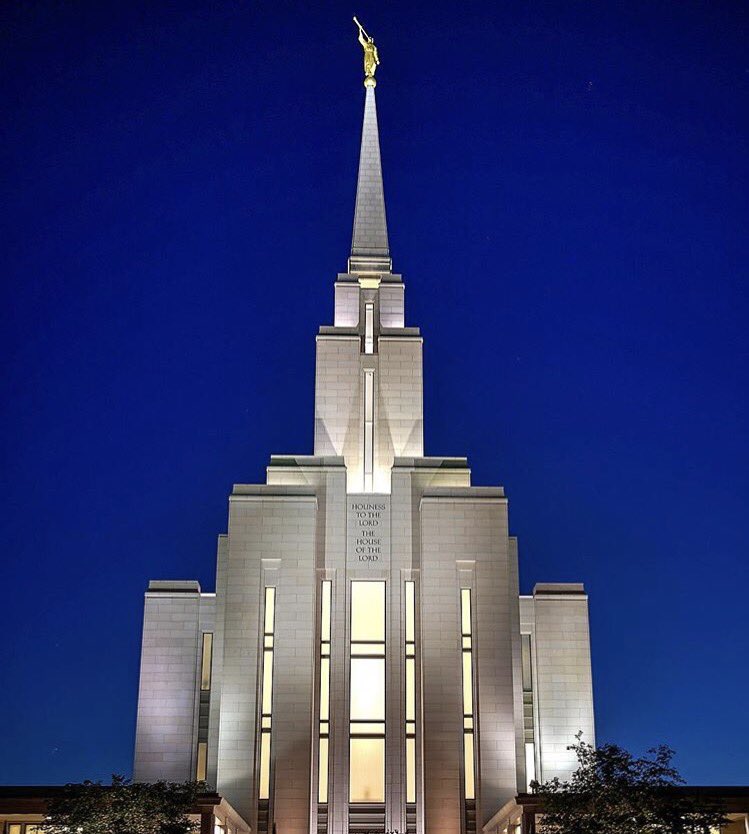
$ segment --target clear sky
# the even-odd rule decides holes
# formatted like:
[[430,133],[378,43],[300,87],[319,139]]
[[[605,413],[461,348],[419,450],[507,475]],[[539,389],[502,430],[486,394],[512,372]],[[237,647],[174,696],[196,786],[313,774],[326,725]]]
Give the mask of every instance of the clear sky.
[[407,323],[420,326],[425,338],[426,453],[469,456],[475,484],[503,484],[509,495],[512,532],[519,536],[523,591],[538,581],[584,581],[589,592],[598,736],[638,751],[663,741],[677,749],[677,764],[692,783],[749,783],[749,295],[748,6],[741,2],[513,2],[429,3],[137,2],[4,2],[0,8],[0,152],[2,156],[0,511],[2,614],[0,783],[55,783],[131,772],[143,593],[149,578],[194,578],[213,590],[216,535],[224,530],[231,483],[262,481],[269,453],[311,453],[314,339],[317,326],[332,323],[332,283],[348,257],[364,89],[354,12],[377,39],[381,60],[377,91],[391,250],[406,283]]

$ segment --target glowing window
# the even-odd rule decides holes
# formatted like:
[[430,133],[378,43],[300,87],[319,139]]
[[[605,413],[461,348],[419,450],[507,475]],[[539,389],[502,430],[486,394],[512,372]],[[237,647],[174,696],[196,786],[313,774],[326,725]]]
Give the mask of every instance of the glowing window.
[[203,633],[201,664],[201,691],[209,691],[211,688],[212,662],[212,657],[213,633]]
[[406,721],[415,721],[415,664],[413,658],[408,657],[406,661]]
[[380,658],[351,657],[351,679],[350,683],[351,695],[351,720],[385,721],[385,667],[384,660]]
[[197,781],[206,781],[207,759],[207,742],[199,742],[197,749],[196,778]]
[[355,644],[353,654],[358,655],[384,656],[384,641],[381,642],[371,642],[373,643],[358,642]]
[[360,720],[356,720],[351,723],[351,736],[376,736],[381,734],[382,726],[382,722],[378,721],[369,722]]
[[352,581],[351,586],[350,706],[350,802],[384,802],[385,718],[385,581]]
[[369,493],[373,491],[374,432],[374,371],[368,368],[364,373],[364,437],[363,441],[364,451],[364,492]]
[[405,619],[405,638],[407,643],[415,642],[415,584],[412,580],[405,583],[405,610],[406,614]]
[[378,581],[356,581],[351,583],[351,643],[384,642],[385,638],[385,583]]
[[384,802],[384,778],[385,738],[367,738],[351,737],[350,742],[350,801],[354,803],[359,802]]
[[523,705],[523,716],[525,751],[526,781],[527,790],[531,792],[530,783],[536,779],[535,748],[535,728],[534,705],[532,647],[531,634],[521,634],[521,674]]
[[461,589],[461,613],[462,635],[464,636],[470,637],[472,633],[471,622],[471,594],[470,589]]
[[318,770],[318,803],[328,803],[330,703],[329,693],[330,687],[331,620],[331,603],[332,583],[329,579],[321,582],[320,603],[320,678],[319,723]]
[[406,736],[406,799],[407,803],[415,803],[416,799],[416,766],[415,743],[415,737]]
[[261,737],[260,766],[259,793],[259,799],[268,799],[270,792],[270,750],[271,738],[270,733],[262,732]]
[[416,752],[415,729],[416,712],[415,619],[415,583],[408,580],[405,584],[405,717],[406,776],[406,803],[416,803]]
[[373,332],[374,328],[374,304],[368,301],[365,305],[365,338],[364,342],[365,346],[365,354],[372,354],[374,345],[374,336]]
[[320,721],[329,721],[329,691],[330,669],[330,661],[329,657],[322,657],[320,663]]
[[259,791],[258,796],[260,800],[269,799],[270,791],[272,720],[274,642],[275,608],[275,587],[266,587],[264,597],[263,632],[262,672],[261,685],[261,705]]
[[461,589],[460,599],[461,605],[462,682],[463,704],[463,710],[464,772],[464,796],[466,800],[475,800],[475,765],[474,732],[473,677],[473,654],[471,596],[471,589]]
[[275,603],[275,587],[269,587],[265,589],[265,602],[264,625],[264,634],[272,636],[274,633]]
[[319,742],[319,766],[318,789],[318,803],[328,803],[328,777],[329,763],[328,759],[329,741],[329,737],[320,737]]
[[463,697],[464,715],[471,715],[473,711],[473,692],[472,669],[472,651],[463,651],[462,665]]
[[522,675],[522,687],[524,692],[532,691],[532,676],[531,653],[531,634],[521,634],[521,641]]
[[474,768],[474,738],[473,733],[464,733],[464,762],[465,784],[465,797],[468,801],[475,799]]
[[322,582],[321,595],[321,642],[329,642],[331,635],[331,594],[332,582],[327,580]]
[[273,649],[264,650],[263,657],[263,672],[262,701],[262,710],[263,714],[270,714],[272,709],[273,657]]
[[527,790],[531,792],[531,782],[535,781],[536,777],[535,766],[535,746],[534,742],[525,742],[525,758],[526,772]]

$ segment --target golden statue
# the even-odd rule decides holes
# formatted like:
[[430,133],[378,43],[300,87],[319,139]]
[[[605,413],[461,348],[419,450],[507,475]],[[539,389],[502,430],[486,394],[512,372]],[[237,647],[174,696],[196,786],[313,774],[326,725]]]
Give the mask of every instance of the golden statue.
[[380,63],[377,50],[372,37],[368,35],[355,16],[353,19],[359,30],[358,40],[364,51],[364,68],[365,78],[364,83],[365,87],[373,87],[377,84],[374,76],[377,67]]

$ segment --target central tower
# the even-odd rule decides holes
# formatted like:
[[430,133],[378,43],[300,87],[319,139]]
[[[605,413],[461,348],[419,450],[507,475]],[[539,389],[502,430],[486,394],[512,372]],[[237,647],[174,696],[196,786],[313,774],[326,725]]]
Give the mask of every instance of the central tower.
[[[393,273],[387,230],[374,78],[373,74],[366,76],[364,112],[351,249],[347,273],[339,274],[335,285],[334,326],[320,328],[317,343],[314,452],[316,456],[341,456],[346,463],[348,493],[391,493],[391,470],[396,457],[423,457],[422,339],[417,328],[404,327],[404,287],[401,276]],[[360,30],[360,39],[369,45],[366,34]]]
[[417,328],[405,326],[403,280],[393,271],[387,231],[374,78],[379,59],[373,39],[359,26],[365,69],[365,98],[351,250],[346,271],[335,279],[334,321],[317,334],[313,455],[272,455],[264,485],[236,484],[229,499],[228,533],[219,537],[215,596],[188,582],[152,582],[146,596],[134,777],[139,780],[198,778],[217,788],[257,834],[326,834],[398,831],[411,834],[495,832],[500,809],[535,778],[567,777],[576,764],[566,748],[580,729],[593,742],[593,714],[586,596],[581,585],[537,585],[532,596],[519,596],[517,542],[508,532],[507,500],[502,487],[473,487],[466,458],[423,456],[422,339]]

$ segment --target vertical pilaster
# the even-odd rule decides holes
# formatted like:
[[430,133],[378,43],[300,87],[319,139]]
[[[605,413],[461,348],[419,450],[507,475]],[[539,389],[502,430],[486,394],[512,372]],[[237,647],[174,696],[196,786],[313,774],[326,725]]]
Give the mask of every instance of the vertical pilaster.
[[329,787],[328,822],[329,834],[348,834],[348,799],[349,795],[348,774],[348,726],[349,722],[347,646],[349,637],[349,615],[347,603],[346,548],[346,475],[342,472],[327,477],[327,512],[325,557],[326,577],[332,579],[331,631],[332,635],[331,648],[330,717],[330,754],[333,765],[330,770]]
[[449,545],[462,531],[454,527],[454,513],[441,504],[421,502],[421,521],[422,560],[421,577],[423,716],[424,823],[426,831],[440,831],[452,834],[461,833],[462,711],[461,690],[460,621],[454,548]]

